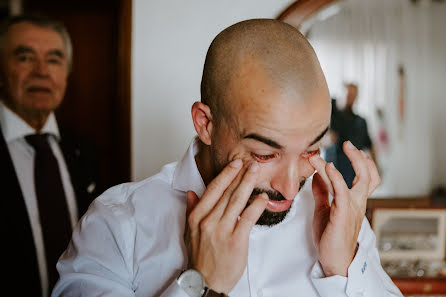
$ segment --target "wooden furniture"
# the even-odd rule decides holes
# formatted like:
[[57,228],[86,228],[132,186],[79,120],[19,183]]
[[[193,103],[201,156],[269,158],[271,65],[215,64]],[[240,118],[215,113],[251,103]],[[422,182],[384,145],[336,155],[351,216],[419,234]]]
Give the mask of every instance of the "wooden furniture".
[[[395,284],[405,296],[434,296],[439,297],[441,296],[446,297],[446,275],[438,277],[391,277]],[[429,196],[424,197],[389,198],[375,199],[368,199],[366,215],[372,225],[373,219],[373,210],[382,208],[397,209],[405,208],[408,209],[443,209],[446,205],[433,204]]]
[[439,296],[446,296],[446,277],[441,278],[392,278],[395,284],[401,291],[405,296],[411,295],[426,296],[438,295]]

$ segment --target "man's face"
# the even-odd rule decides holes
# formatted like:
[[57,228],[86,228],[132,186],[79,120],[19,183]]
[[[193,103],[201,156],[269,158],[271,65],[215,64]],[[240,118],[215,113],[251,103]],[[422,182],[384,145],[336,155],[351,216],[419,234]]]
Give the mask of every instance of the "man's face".
[[66,49],[62,37],[53,29],[39,27],[25,22],[23,23],[15,24],[10,27],[5,37],[3,49],[1,53],[1,84],[3,100],[13,111],[26,120],[40,114],[47,114],[57,108],[61,102],[64,96],[67,82],[68,68]]
[[271,201],[257,223],[263,225],[274,225],[283,220],[290,209],[293,201],[306,179],[314,173],[314,169],[309,162],[309,158],[313,155],[319,153],[320,140],[326,132],[329,125],[331,108],[328,92],[324,89],[314,91],[308,94],[312,97],[303,100],[295,99],[302,94],[291,90],[276,89],[264,73],[257,71],[252,71],[246,80],[242,78],[234,82],[231,88],[231,115],[222,120],[220,124],[214,128],[211,144],[211,151],[214,171],[213,176],[217,175],[230,160],[241,159],[246,163],[257,162],[260,166],[258,181],[253,192],[251,199],[263,192],[267,193]]

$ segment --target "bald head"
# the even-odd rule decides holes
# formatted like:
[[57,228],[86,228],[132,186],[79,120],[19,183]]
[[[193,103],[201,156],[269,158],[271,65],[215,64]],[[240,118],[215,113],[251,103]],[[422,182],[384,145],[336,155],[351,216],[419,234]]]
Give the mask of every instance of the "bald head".
[[240,78],[241,73],[249,73],[248,67],[255,65],[255,69],[263,72],[274,86],[282,92],[293,92],[300,95],[292,96],[293,100],[302,100],[312,97],[309,95],[322,88],[327,89],[325,79],[316,56],[312,47],[301,33],[293,27],[277,20],[265,19],[254,19],[240,22],[225,29],[213,40],[207,54],[203,72],[201,87],[201,98],[204,103],[210,106],[212,114],[217,122],[224,115],[228,115],[233,101],[237,99],[232,96],[234,85],[241,86],[233,82]]

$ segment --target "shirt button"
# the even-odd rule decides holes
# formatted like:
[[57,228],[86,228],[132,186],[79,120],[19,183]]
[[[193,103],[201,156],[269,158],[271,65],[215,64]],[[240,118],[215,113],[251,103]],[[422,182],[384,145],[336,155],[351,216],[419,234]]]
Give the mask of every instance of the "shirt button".
[[257,296],[259,297],[263,297],[263,292],[260,288],[257,292]]
[[358,292],[356,295],[356,297],[362,297],[365,295],[361,292]]

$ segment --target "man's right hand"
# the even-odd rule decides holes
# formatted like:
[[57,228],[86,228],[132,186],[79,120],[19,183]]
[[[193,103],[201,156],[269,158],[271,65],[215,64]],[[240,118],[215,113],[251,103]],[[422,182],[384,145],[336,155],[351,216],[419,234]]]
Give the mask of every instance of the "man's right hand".
[[240,279],[246,266],[248,253],[249,235],[251,230],[265,209],[268,201],[267,194],[262,194],[257,197],[246,207],[248,201],[255,185],[259,165],[255,162],[244,167],[242,161],[238,159],[230,162],[215,179],[208,186],[200,200],[192,190],[187,193],[187,222],[185,238],[189,257],[189,268],[193,268],[201,272],[208,286],[217,292],[228,294]]

